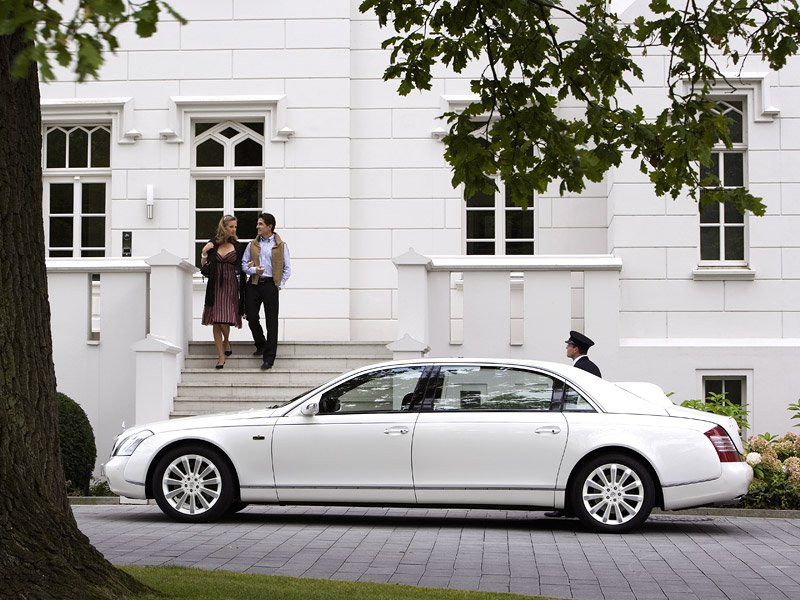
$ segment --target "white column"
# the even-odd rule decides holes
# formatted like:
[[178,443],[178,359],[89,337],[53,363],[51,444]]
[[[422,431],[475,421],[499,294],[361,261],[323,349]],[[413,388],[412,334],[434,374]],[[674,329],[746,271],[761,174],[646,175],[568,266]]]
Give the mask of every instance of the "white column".
[[585,317],[585,333],[597,344],[590,350],[589,355],[598,366],[606,379],[613,380],[619,377],[612,371],[612,365],[618,364],[620,342],[619,319],[620,295],[618,270],[609,271],[586,271],[584,277]]
[[485,357],[508,357],[510,349],[510,273],[507,269],[495,271],[463,271],[463,340],[462,351],[464,356]]
[[565,346],[564,341],[569,335],[571,319],[571,279],[570,272],[566,270],[557,271],[527,271],[524,276],[524,347],[526,358],[561,362],[565,361]]
[[175,374],[177,357],[181,351],[179,347],[149,334],[145,339],[135,343],[131,347],[135,354],[136,373],[135,382],[135,425],[168,419],[172,410],[177,381]]
[[150,334],[162,338],[179,347],[185,352],[191,335],[192,325],[192,276],[198,269],[188,262],[162,249],[160,254],[148,258],[145,262],[150,266]]
[[429,339],[428,328],[428,267],[430,263],[430,259],[416,252],[411,247],[408,252],[393,259],[398,272],[398,303],[397,336],[398,342],[406,337],[419,344],[421,348],[427,348]]

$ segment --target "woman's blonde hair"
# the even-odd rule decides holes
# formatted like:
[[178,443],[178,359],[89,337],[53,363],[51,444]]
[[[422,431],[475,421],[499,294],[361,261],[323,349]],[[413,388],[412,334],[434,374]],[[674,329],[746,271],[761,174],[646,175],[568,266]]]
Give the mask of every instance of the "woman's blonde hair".
[[229,235],[224,227],[232,221],[237,221],[236,217],[232,215],[224,215],[219,221],[214,239],[214,242],[219,245],[229,241],[235,243],[238,239],[236,235]]

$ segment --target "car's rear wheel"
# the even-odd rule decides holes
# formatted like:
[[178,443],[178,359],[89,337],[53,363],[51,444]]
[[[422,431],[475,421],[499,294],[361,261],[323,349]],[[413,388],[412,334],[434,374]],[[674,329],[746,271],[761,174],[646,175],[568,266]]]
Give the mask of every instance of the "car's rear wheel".
[[203,522],[212,521],[225,514],[232,502],[233,496],[233,477],[228,462],[221,453],[210,448],[194,445],[187,445],[170,450],[161,458],[154,472],[153,491],[157,504],[166,515],[175,520],[185,522]]
[[582,466],[574,478],[570,493],[572,510],[582,523],[595,531],[622,533],[638,527],[648,518],[655,502],[655,486],[651,474],[641,461],[623,454],[607,454],[593,459]]

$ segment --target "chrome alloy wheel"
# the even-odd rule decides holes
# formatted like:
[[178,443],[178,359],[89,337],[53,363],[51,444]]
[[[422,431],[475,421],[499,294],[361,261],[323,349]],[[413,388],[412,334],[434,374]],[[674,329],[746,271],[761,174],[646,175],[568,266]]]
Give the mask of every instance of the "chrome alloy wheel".
[[161,479],[161,487],[164,499],[177,512],[188,515],[200,515],[210,510],[218,501],[221,493],[222,483],[222,476],[217,466],[206,457],[196,454],[186,454],[178,457],[167,466]]
[[588,514],[599,523],[610,525],[620,525],[626,523],[635,517],[641,510],[645,497],[645,487],[641,479],[634,470],[623,464],[614,462],[600,465],[589,474],[584,481],[581,494],[583,506]]

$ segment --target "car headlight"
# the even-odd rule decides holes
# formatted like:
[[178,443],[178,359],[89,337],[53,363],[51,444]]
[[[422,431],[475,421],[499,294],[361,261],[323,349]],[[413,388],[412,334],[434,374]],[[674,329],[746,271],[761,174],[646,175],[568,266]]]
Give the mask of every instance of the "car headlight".
[[130,456],[143,441],[154,434],[149,430],[141,430],[120,439],[116,442],[112,451],[112,456]]

